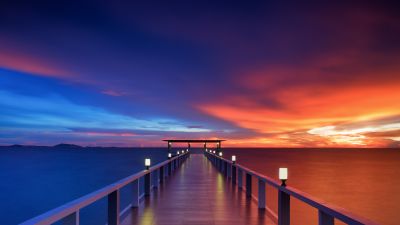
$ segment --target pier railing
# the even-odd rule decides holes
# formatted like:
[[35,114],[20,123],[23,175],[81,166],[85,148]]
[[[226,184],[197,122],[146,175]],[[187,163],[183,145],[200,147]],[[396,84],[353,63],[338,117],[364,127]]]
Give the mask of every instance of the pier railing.
[[[175,171],[188,157],[190,153],[186,152],[172,158],[123,179],[91,193],[63,205],[22,223],[19,225],[48,225],[57,222],[67,225],[80,225],[79,213],[81,209],[107,196],[108,203],[107,225],[118,225],[120,222],[121,215],[126,211],[133,207],[138,207],[141,198],[151,194],[151,190],[156,187]],[[131,203],[124,210],[120,211],[120,190],[129,184],[132,184],[133,198]],[[141,189],[140,180],[144,180],[144,190]]]
[[[378,225],[378,224],[369,220],[356,215],[344,209],[325,202],[295,188],[287,186],[283,186],[275,180],[269,177],[256,172],[244,166],[238,164],[207,151],[205,155],[217,168],[222,173],[241,189],[245,190],[247,197],[252,197],[252,179],[253,177],[258,180],[258,192],[257,194],[258,208],[262,209],[266,209],[266,184],[274,188],[278,191],[278,215],[277,217],[278,225],[290,225],[290,198],[293,197],[301,201],[318,210],[318,225],[333,225],[335,218],[349,225]],[[245,177],[245,184],[243,184],[243,177]]]

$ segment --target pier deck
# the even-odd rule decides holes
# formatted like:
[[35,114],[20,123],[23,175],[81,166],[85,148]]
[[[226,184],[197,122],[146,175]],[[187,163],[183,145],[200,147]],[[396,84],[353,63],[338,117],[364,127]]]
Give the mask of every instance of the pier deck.
[[237,186],[233,186],[202,154],[192,154],[190,158],[185,162],[181,168],[162,184],[147,198],[145,198],[138,208],[132,208],[131,211],[121,223],[124,225],[176,225],[185,224],[200,225],[249,224],[274,224],[269,218],[264,210],[259,210],[255,201],[247,198],[244,192],[238,190]]

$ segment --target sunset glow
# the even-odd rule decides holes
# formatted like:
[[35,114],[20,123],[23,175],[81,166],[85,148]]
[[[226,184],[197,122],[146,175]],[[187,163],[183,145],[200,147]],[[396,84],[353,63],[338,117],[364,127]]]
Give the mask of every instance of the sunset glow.
[[[99,5],[96,9],[74,2],[60,13],[56,3],[35,4],[25,7],[15,4],[0,3],[0,145],[35,144],[51,145],[65,142],[83,145],[118,146],[163,146],[162,138],[215,138],[228,139],[227,146],[274,147],[400,147],[400,15],[389,5],[364,2],[362,7],[357,3],[348,3],[341,5],[291,5],[256,3],[252,5],[209,5],[201,3],[177,6],[167,2],[156,7],[134,3],[123,7],[117,4]],[[94,11],[89,18],[84,10]],[[68,17],[69,12],[75,15],[73,20]],[[75,8],[83,9],[76,13]]]

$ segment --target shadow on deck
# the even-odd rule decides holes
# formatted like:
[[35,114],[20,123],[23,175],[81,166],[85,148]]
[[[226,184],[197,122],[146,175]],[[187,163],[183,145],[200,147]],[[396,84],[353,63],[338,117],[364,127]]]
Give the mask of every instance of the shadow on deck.
[[245,224],[249,225],[256,224],[274,224],[265,211],[258,209],[257,204],[254,200],[246,198],[245,193],[241,191],[213,167],[211,163],[202,154],[192,154],[179,170],[152,192],[151,196],[144,199],[138,208],[132,208],[128,215],[120,223],[124,225],[178,225],[183,224],[204,225]]

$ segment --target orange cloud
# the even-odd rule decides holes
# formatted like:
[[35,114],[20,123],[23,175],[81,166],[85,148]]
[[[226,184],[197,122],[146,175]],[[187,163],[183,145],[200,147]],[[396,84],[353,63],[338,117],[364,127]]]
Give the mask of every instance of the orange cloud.
[[48,59],[46,59],[30,54],[26,54],[13,50],[2,49],[0,53],[0,68],[10,69],[13,70],[42,76],[57,77],[71,77],[72,73],[65,70],[66,69],[61,69],[61,66],[56,66],[57,64]]
[[[324,78],[303,77],[293,81],[293,85],[276,85],[281,81],[292,82],[288,77],[279,77],[275,79],[271,77],[256,76],[249,80],[244,79],[244,85],[248,88],[254,87],[252,91],[256,93],[248,96],[238,95],[226,96],[222,101],[205,103],[197,106],[203,112],[232,123],[240,127],[258,132],[261,136],[249,142],[258,142],[263,146],[289,146],[308,147],[333,146],[341,147],[356,146],[365,146],[370,147],[385,146],[388,142],[387,138],[380,138],[370,135],[363,135],[368,132],[379,132],[382,127],[392,125],[383,120],[372,128],[366,125],[370,121],[376,121],[383,118],[394,117],[400,119],[400,83],[395,80],[399,77],[392,77],[393,82],[387,80],[380,81],[378,76],[376,82],[362,80],[358,77],[349,79],[348,83],[341,81],[337,83],[333,82],[324,83]],[[335,126],[339,126],[345,124],[351,124],[352,127],[346,130],[335,130]],[[302,83],[300,79],[316,79],[316,81]],[[332,131],[331,135],[324,135],[323,131]],[[314,131],[321,131],[320,133]]]

